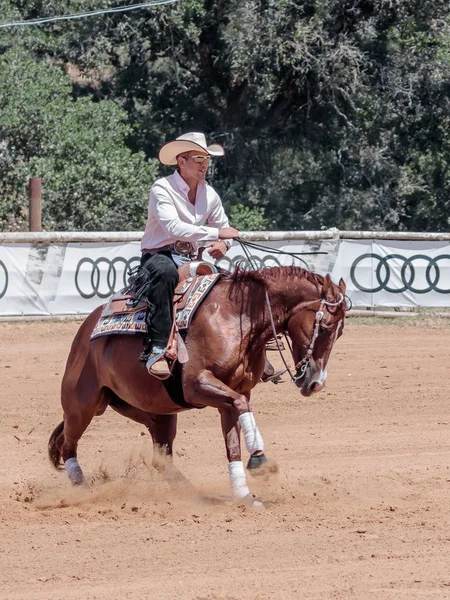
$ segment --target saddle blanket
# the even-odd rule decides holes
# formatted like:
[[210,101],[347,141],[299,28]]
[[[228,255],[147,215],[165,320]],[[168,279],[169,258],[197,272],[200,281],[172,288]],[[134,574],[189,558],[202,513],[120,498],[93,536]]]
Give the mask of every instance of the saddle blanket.
[[[144,305],[139,305],[135,308],[126,308],[123,295],[118,294],[116,299],[120,301],[120,312],[114,312],[115,295],[104,308],[100,317],[92,332],[90,339],[92,340],[101,336],[116,334],[125,334],[129,335],[146,334],[147,329],[145,320],[146,310]],[[181,303],[182,307],[176,311],[176,325],[180,331],[187,330],[199,306],[220,277],[219,273],[193,277],[181,282],[181,288],[176,292],[174,302],[178,302],[180,294],[187,293],[186,303]]]

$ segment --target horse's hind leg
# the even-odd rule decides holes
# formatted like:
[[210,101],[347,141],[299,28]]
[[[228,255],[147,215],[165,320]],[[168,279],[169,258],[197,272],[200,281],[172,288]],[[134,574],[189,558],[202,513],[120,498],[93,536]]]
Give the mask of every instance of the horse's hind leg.
[[62,440],[58,446],[58,440],[59,440],[64,428],[64,421],[62,421],[55,429],[52,433],[49,440],[48,445],[49,458],[51,462],[54,466],[56,470],[62,470],[63,466],[61,460],[60,450],[59,450]]
[[80,485],[84,483],[84,475],[78,463],[76,451],[77,447],[77,443],[74,445],[66,440],[65,429],[65,421],[62,421],[51,434],[48,444],[49,459],[54,466],[56,470],[66,470],[71,481],[75,485]]
[[172,415],[151,415],[151,423],[149,428],[153,441],[153,466],[164,478],[170,485],[183,485],[192,488],[190,483],[173,463],[173,442],[176,436],[177,424],[177,414]]
[[156,415],[148,413],[130,405],[118,397],[114,393],[110,404],[111,408],[123,416],[143,425],[148,429],[153,441],[153,456],[152,465],[164,478],[170,484],[178,484],[191,485],[180,471],[173,465],[173,443],[176,436],[177,426],[177,415]]
[[[86,389],[84,394],[74,394],[70,396],[63,394],[64,421],[55,430],[50,438],[49,447],[50,458],[57,469],[59,463],[63,463],[70,480],[75,485],[82,485],[85,481],[84,475],[78,462],[77,455],[78,442],[94,417],[103,413],[109,402],[109,398],[105,389],[101,389],[94,393],[91,388],[90,393]],[[81,400],[78,395],[86,399]],[[59,453],[59,460],[56,458]]]

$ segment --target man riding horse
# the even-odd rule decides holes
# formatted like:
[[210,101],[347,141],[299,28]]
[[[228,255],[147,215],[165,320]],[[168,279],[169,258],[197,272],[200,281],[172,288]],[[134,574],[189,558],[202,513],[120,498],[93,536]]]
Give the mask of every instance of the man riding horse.
[[[169,482],[184,481],[172,461],[178,413],[185,410],[213,407],[219,411],[226,453],[233,500],[257,508],[263,504],[248,491],[241,450],[241,430],[250,456],[247,466],[252,472],[260,470],[267,461],[264,452],[264,443],[251,407],[251,392],[264,373],[267,343],[278,335],[287,331],[290,341],[288,345],[295,367],[290,376],[304,396],[308,396],[323,389],[327,375],[326,367],[334,343],[342,334],[347,307],[344,282],[333,283],[329,275],[322,277],[299,267],[276,267],[248,272],[238,269],[219,278],[197,311],[185,337],[188,358],[169,381],[160,381],[171,375],[165,355],[173,324],[173,298],[178,279],[177,266],[191,259],[197,245],[208,245],[211,258],[222,259],[232,240],[238,238],[238,231],[229,226],[219,196],[205,181],[210,157],[223,155],[223,148],[217,145],[208,146],[202,133],[188,133],[162,147],[158,156],[162,163],[179,167],[172,175],[158,180],[151,188],[147,226],[143,237],[141,266],[134,276],[135,302],[144,296],[148,298],[147,325],[151,342],[146,362],[151,378],[138,362],[142,342],[139,337],[110,329],[111,322],[99,335],[93,335],[106,309],[109,318],[108,305],[98,307],[82,323],[73,341],[61,385],[61,401],[64,417],[51,435],[48,443],[49,458],[56,469],[64,468],[73,484],[80,485],[86,481],[77,457],[78,442],[94,417],[102,415],[109,406],[120,414],[145,426],[152,436],[154,447],[153,464]],[[179,242],[192,245],[192,250],[180,249]]]
[[193,258],[198,246],[207,246],[210,257],[217,260],[223,257],[231,245],[231,240],[239,236],[238,230],[230,226],[219,195],[205,180],[211,157],[224,155],[224,148],[217,144],[207,145],[204,133],[189,132],[166,144],[159,150],[159,159],[163,165],[178,166],[172,175],[157,180],[151,188],[148,209],[148,217],[141,245],[142,252],[140,273],[146,278],[147,297],[149,308],[147,322],[148,331],[147,348],[143,355],[149,373],[163,379],[171,374],[165,355],[173,321],[173,298],[178,279],[177,267]]

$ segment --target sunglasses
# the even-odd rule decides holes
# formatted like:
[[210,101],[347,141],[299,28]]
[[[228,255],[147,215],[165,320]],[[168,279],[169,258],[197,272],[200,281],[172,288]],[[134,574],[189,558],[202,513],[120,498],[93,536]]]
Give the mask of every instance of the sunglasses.
[[196,163],[198,164],[202,164],[206,161],[209,162],[210,158],[210,156],[198,155],[194,155],[190,156],[185,156],[181,157],[184,158],[186,160],[190,158]]

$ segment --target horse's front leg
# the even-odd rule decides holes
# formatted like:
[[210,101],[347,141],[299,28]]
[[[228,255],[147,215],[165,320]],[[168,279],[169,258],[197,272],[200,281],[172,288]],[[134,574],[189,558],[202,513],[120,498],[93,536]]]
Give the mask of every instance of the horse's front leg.
[[[264,456],[264,443],[253,413],[250,408],[249,399],[249,393],[247,396],[235,391],[222,382],[209,371],[205,370],[197,377],[186,380],[184,386],[185,390],[186,401],[194,406],[199,404],[214,407],[218,409],[233,409],[238,416],[239,423],[241,427],[247,449],[252,456]],[[248,468],[254,468],[249,463]]]
[[241,466],[232,464],[231,469],[242,482],[245,475],[242,465],[240,448],[239,433],[241,428],[246,446],[251,456],[247,468],[253,469],[268,461],[264,455],[264,443],[253,413],[250,409],[249,396],[236,392],[216,377],[208,370],[204,370],[201,374],[185,378],[185,401],[199,405],[205,405],[217,408],[222,413],[222,427],[227,448],[228,459],[230,463],[239,462]]
[[230,480],[232,491],[232,497],[235,502],[248,505],[257,510],[262,510],[264,507],[261,501],[251,494],[247,485],[245,472],[241,456],[240,432],[241,428],[236,410],[227,407],[219,409],[221,416],[221,422],[225,443],[228,462],[228,467]]

